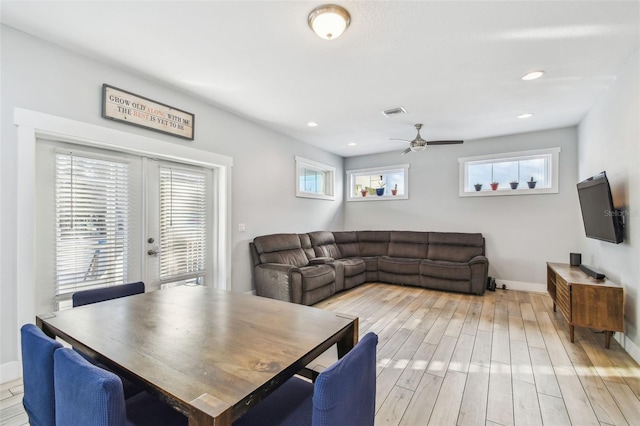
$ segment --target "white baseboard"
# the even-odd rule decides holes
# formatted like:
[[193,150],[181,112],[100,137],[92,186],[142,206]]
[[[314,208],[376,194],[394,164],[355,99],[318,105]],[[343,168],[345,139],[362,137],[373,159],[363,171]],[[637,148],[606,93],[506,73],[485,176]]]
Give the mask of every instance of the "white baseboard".
[[534,283],[515,281],[505,280],[496,278],[496,289],[501,289],[503,284],[506,285],[507,290],[511,289],[512,290],[541,293],[546,293],[547,289],[545,284]]
[[4,364],[0,364],[0,385],[17,379],[22,377],[22,370],[21,363],[17,361],[12,361],[14,362],[9,362]]
[[251,295],[256,295],[256,291],[254,290],[250,291],[244,293],[246,294]]
[[625,350],[636,362],[640,363],[640,348],[632,340],[628,338],[622,333],[615,333],[614,338]]

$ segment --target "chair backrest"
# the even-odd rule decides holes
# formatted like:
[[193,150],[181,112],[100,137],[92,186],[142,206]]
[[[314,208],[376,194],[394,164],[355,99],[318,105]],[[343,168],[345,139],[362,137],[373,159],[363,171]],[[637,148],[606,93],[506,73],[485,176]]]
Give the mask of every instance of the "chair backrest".
[[40,329],[33,324],[25,324],[21,329],[21,340],[23,375],[24,388],[23,405],[28,415],[30,424],[34,426],[55,426],[54,374],[54,353],[57,349],[62,348],[62,344],[45,335]]
[[73,294],[72,299],[73,307],[76,307],[99,302],[142,293],[146,292],[144,283],[140,281],[140,282],[111,286],[90,290],[79,291]]
[[56,424],[64,425],[122,426],[126,424],[126,408],[122,382],[118,376],[92,364],[71,349],[64,348],[56,351],[54,355],[54,378],[56,398],[55,403],[55,412]]
[[342,358],[320,374],[315,382],[313,400],[312,426],[343,425],[373,425],[375,414],[376,372],[376,349],[378,338],[375,333],[367,333],[357,345]]

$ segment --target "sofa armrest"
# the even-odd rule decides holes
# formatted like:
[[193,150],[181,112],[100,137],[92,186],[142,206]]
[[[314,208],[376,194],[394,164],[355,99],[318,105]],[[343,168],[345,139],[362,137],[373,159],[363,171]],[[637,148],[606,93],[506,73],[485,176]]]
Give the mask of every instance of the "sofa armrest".
[[482,255],[478,255],[470,259],[468,263],[471,265],[481,263],[487,264],[488,266],[488,259],[486,256]]
[[309,260],[309,265],[313,265],[328,264],[334,261],[335,259],[331,257],[317,257]]
[[478,255],[469,260],[469,264],[471,271],[471,294],[481,295],[485,292],[488,274],[488,268],[489,262],[487,258],[483,255]]
[[302,293],[301,288],[294,288],[290,277],[293,272],[300,272],[300,269],[292,265],[271,263],[261,264],[255,267],[255,277],[256,295],[298,304],[302,303]]

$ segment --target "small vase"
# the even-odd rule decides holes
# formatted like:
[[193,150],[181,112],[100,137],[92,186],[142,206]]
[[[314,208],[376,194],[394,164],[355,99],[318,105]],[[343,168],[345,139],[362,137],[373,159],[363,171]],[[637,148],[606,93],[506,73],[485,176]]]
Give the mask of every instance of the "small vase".
[[498,189],[499,183],[491,183],[490,185],[492,190],[494,191]]
[[396,196],[397,195],[397,191],[399,190],[395,189],[392,189],[391,192],[393,196]]
[[518,184],[520,183],[517,182],[512,182],[510,183],[511,189],[513,189],[514,190],[518,188]]
[[532,189],[534,189],[536,185],[537,181],[528,181],[527,183],[529,188]]
[[376,188],[376,195],[378,196],[382,196],[384,193],[384,188]]
[[363,197],[366,197],[368,193],[368,191],[366,190],[361,190],[361,193]]
[[481,191],[482,188],[482,184],[475,184],[474,186],[476,191]]

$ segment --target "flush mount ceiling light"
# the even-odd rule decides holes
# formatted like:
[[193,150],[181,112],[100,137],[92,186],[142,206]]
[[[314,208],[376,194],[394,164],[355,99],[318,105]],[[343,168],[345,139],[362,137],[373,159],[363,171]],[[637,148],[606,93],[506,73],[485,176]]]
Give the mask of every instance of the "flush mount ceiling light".
[[536,79],[542,77],[543,74],[544,76],[545,71],[541,70],[536,70],[538,71],[533,71],[528,73],[521,77],[521,79],[527,81]]
[[325,5],[322,5],[311,11],[308,17],[308,23],[310,28],[321,38],[329,40],[332,40],[339,37],[346,29],[350,23],[350,16],[347,10],[340,6],[332,4]]
[[534,115],[531,113],[523,113],[525,114],[518,115],[517,118],[522,119],[530,118]]
[[311,121],[307,123],[307,126],[310,127],[317,127],[319,123]]

